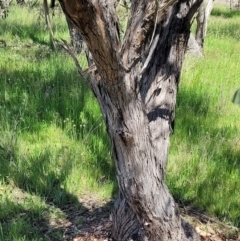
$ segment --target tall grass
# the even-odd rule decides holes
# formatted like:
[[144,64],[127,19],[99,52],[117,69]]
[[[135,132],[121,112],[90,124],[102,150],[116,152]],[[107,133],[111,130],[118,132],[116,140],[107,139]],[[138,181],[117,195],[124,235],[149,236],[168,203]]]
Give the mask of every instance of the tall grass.
[[205,43],[205,57],[199,60],[195,60],[187,57],[184,65],[178,98],[176,114],[176,130],[171,140],[168,182],[171,190],[177,200],[193,205],[226,221],[240,227],[240,194],[239,190],[240,184],[240,120],[239,122],[240,111],[239,107],[230,103],[234,93],[240,86],[240,71],[239,67],[240,55],[239,31],[240,27],[240,12],[230,13],[225,9],[220,7],[214,9],[210,19],[208,33]]
[[[13,5],[10,9],[10,13],[7,19],[0,22],[0,40],[3,45],[0,49],[0,183],[0,240],[62,240],[64,229],[50,228],[51,219],[67,218],[63,208],[71,203],[76,209],[84,208],[80,201],[82,194],[88,194],[89,198],[110,199],[115,188],[115,178],[109,143],[99,108],[94,98],[78,75],[71,58],[61,50],[53,52],[49,44],[49,35],[45,25],[44,17],[38,8],[26,9]],[[63,14],[56,12],[53,18],[55,35],[68,40],[68,32]]]
[[[12,4],[8,18],[0,23],[0,174],[0,240],[63,240],[64,227],[51,225],[53,220],[67,220],[66,206],[71,205],[76,211],[85,207],[81,200],[83,194],[100,199],[109,199],[116,191],[116,184],[108,139],[98,105],[90,92],[80,78],[70,57],[61,50],[54,52],[50,48],[49,37],[44,18],[38,8],[20,8]],[[205,58],[198,60],[186,58],[179,91],[175,132],[171,139],[170,156],[167,181],[172,193],[177,201],[193,205],[224,220],[240,227],[240,197],[239,190],[240,150],[239,135],[240,129],[239,116],[240,108],[231,103],[232,95],[239,86],[240,73],[238,67],[240,46],[239,42],[240,16],[236,13],[231,15],[226,9],[216,8],[210,20],[205,50]],[[55,36],[69,40],[64,16],[56,10],[53,27]]]

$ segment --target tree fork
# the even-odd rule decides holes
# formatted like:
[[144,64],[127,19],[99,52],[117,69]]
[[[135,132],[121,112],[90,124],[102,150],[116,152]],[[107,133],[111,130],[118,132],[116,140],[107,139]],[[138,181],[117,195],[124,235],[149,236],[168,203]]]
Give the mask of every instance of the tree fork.
[[59,0],[65,13],[80,31],[87,44],[96,65],[99,78],[97,80],[92,78],[89,85],[95,94],[101,107],[108,133],[112,143],[118,181],[121,194],[115,205],[113,219],[113,238],[118,241],[136,240],[163,241],[180,241],[200,240],[193,228],[181,219],[173,199],[164,181],[169,145],[169,138],[171,131],[171,123],[174,118],[174,111],[178,86],[182,64],[190,30],[190,23],[202,0],[164,0],[160,1],[152,0],[139,0],[131,1],[131,16],[128,22],[126,33],[121,44],[118,28],[118,20],[116,16],[116,1],[98,0]]

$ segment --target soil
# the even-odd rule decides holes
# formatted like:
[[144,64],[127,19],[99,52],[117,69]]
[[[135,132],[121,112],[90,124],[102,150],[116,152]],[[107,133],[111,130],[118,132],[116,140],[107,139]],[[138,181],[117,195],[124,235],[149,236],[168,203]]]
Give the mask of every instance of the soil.
[[[106,203],[101,203],[91,199],[87,199],[85,196],[85,200],[81,200],[81,204],[85,207],[84,208],[76,211],[74,207],[70,206],[66,206],[64,211],[67,215],[67,218],[65,220],[52,222],[51,229],[60,229],[64,230],[63,235],[63,241],[111,241],[111,228],[112,224],[111,217],[111,211],[113,207],[113,200]],[[188,206],[179,205],[180,212],[182,217],[192,224],[201,237],[201,241],[240,241],[240,230],[237,228],[227,224],[223,223],[217,219],[209,216],[195,209]]]

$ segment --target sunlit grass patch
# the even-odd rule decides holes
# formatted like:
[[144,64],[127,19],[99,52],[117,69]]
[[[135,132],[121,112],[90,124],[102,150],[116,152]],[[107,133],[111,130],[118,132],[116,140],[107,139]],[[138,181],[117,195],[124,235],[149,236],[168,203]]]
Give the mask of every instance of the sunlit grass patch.
[[237,105],[233,105],[231,101],[234,93],[239,87],[240,74],[238,64],[240,60],[239,54],[240,48],[238,40],[239,35],[237,27],[240,22],[240,14],[235,14],[230,18],[218,15],[213,10],[213,15],[210,19],[208,34],[205,42],[204,59],[194,60],[189,57],[185,61],[179,92],[176,114],[176,129],[171,139],[171,143],[168,180],[170,188],[176,199],[181,202],[188,203],[219,217],[223,220],[239,226],[240,214],[239,215],[240,199],[240,194],[238,191],[240,184],[239,180],[240,172],[240,156],[239,147],[240,125],[239,118],[240,110]]

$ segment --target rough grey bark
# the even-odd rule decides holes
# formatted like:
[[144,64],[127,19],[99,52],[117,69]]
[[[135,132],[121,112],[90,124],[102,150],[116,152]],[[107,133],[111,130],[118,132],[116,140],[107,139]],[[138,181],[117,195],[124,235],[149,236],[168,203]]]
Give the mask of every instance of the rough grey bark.
[[120,192],[117,199],[115,202],[114,209],[112,215],[113,225],[112,236],[113,240],[128,240],[130,236],[133,240],[143,240],[145,236],[143,232],[142,226],[140,222],[138,221],[137,216],[123,197],[121,193]]
[[195,35],[195,37],[192,33],[190,36],[188,44],[188,52],[192,55],[198,57],[203,57],[204,47],[204,42],[207,32],[207,27],[209,18],[214,5],[214,1],[216,0],[207,0],[203,1],[197,12],[196,19],[197,25]]
[[9,6],[12,0],[0,0],[0,19],[3,19],[7,17],[8,11]]
[[215,0],[209,0],[202,3],[198,11],[198,13],[196,17],[197,23],[196,35],[195,37],[197,42],[199,46],[203,49],[204,45],[204,40],[206,36],[207,30],[207,26],[208,22]]
[[107,128],[112,145],[116,168],[120,194],[116,202],[113,214],[113,239],[119,241],[133,240],[166,241],[200,240],[193,228],[181,219],[174,201],[167,187],[164,182],[168,155],[169,139],[176,101],[176,97],[182,64],[189,36],[191,21],[202,0],[164,0],[160,1],[152,0],[139,0],[131,1],[130,17],[125,35],[121,42],[119,35],[119,25],[116,10],[117,1],[97,0],[59,0],[64,12],[80,31],[92,54],[96,69],[88,83],[99,102]]
[[72,49],[74,53],[78,54],[82,53],[86,53],[85,54],[87,60],[87,63],[88,67],[94,65],[94,62],[91,54],[87,46],[82,37],[80,32],[68,17],[66,15],[66,18],[68,26],[71,42]]
[[71,44],[73,48],[76,53],[80,53],[82,51],[83,45],[83,40],[81,35],[79,31],[68,17],[66,17],[67,22],[70,36],[71,40]]
[[16,0],[17,4],[21,6],[24,6],[25,4],[25,0]]

